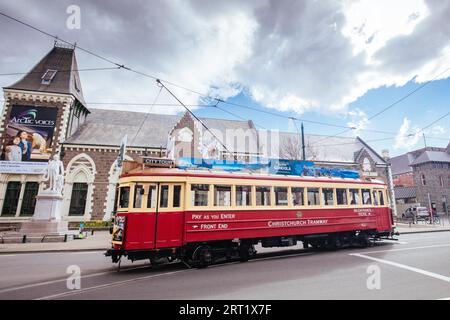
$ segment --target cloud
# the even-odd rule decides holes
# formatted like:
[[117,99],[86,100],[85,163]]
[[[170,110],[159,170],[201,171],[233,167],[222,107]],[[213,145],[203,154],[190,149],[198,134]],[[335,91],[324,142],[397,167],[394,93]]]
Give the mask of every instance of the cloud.
[[417,127],[411,127],[411,121],[405,117],[401,126],[400,127],[398,132],[395,138],[394,149],[408,149],[414,147],[418,143],[420,139],[422,134],[422,130]]
[[363,111],[358,108],[355,109],[348,112],[348,117],[349,115],[351,121],[347,122],[347,126],[353,128],[352,133],[355,135],[359,135],[361,131],[361,130],[366,129],[370,122],[368,119],[367,114]]
[[[116,0],[106,2],[102,1],[42,0],[39,5],[30,0],[2,2],[2,11],[20,18],[109,58],[134,68],[192,89],[225,99],[243,92],[262,105],[284,111],[292,110],[300,114],[306,112],[346,115],[350,104],[371,89],[383,86],[400,86],[411,80],[422,82],[432,79],[442,72],[443,65],[450,65],[450,2],[438,0],[373,1],[369,0],[352,1],[266,0],[244,1],[166,0],[124,2]],[[87,102],[130,102],[151,103],[159,92],[154,80],[121,70],[101,72],[82,72],[81,79]],[[53,41],[21,26],[1,18],[2,42],[0,49],[0,69],[4,72],[27,71],[52,47]],[[74,3],[81,7],[81,30],[70,30],[65,27],[67,17],[66,8]],[[79,68],[111,66],[78,50]],[[186,104],[195,104],[201,102],[196,94],[171,86],[171,90]],[[163,113],[182,112],[182,107],[155,107],[151,111]],[[156,102],[161,103],[177,103],[164,91]],[[121,109],[146,110],[150,108],[119,105],[103,107]],[[0,85],[6,86],[16,81],[18,77],[1,77]],[[357,125],[365,126],[369,124],[363,121]],[[439,77],[449,77],[450,72]]]

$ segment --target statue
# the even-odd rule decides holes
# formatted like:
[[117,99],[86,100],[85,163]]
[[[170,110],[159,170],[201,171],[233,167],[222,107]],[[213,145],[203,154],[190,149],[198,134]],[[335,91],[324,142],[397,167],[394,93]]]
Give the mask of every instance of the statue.
[[50,160],[44,177],[44,181],[49,181],[49,188],[43,191],[55,192],[62,195],[62,191],[64,183],[64,169],[63,164],[56,153],[53,157],[53,160]]

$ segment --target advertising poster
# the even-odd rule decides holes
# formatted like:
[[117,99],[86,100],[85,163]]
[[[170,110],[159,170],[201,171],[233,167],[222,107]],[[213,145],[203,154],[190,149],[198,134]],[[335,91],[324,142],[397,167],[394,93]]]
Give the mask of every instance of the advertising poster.
[[40,174],[44,170],[46,164],[50,158],[54,131],[56,123],[57,112],[57,108],[12,105],[9,119],[6,119],[6,138],[0,161],[0,173]]

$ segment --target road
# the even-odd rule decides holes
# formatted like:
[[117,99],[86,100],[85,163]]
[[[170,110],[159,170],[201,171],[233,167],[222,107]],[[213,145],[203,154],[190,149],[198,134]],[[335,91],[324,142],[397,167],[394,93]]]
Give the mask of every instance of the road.
[[[189,269],[181,264],[171,264],[152,269],[145,262],[137,263],[123,262],[120,272],[101,252],[79,252],[0,255],[0,299],[188,299],[450,299],[450,231],[418,234],[401,235],[398,242],[387,241],[365,249],[345,249],[329,252],[309,252],[298,247],[258,250],[263,252],[247,263],[236,262],[212,266],[205,269]],[[80,289],[69,290],[67,284],[67,268],[73,265],[78,266],[81,272]],[[69,284],[77,283],[70,279]]]

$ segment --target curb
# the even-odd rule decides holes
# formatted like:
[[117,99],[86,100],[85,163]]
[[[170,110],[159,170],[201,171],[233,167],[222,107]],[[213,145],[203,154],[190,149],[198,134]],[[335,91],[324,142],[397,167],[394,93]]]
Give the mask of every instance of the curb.
[[53,253],[74,252],[85,252],[100,251],[104,250],[105,251],[109,249],[110,248],[106,248],[102,247],[103,248],[98,248],[78,249],[57,249],[53,250],[49,249],[45,250],[40,250],[20,251],[0,251],[0,256],[2,255],[17,254],[25,254],[46,253]]
[[411,234],[426,233],[443,232],[450,232],[450,229],[446,230],[431,230],[415,231],[409,231],[403,232],[396,230],[398,231],[400,235],[405,234]]

